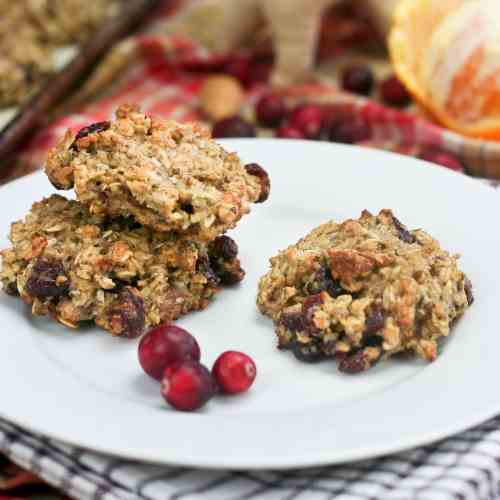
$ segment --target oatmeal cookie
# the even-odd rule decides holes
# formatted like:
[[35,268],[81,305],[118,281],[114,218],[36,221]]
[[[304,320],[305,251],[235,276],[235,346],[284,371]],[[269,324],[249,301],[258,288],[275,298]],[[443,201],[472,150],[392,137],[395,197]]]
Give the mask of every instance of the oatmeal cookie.
[[25,10],[26,20],[35,26],[39,32],[39,38],[43,43],[58,46],[85,41],[104,22],[117,14],[121,0],[69,0],[18,0]]
[[26,40],[20,51],[20,45],[10,47],[5,45],[0,50],[0,108],[12,106],[20,103],[39,89],[41,83],[53,71],[53,66],[48,52],[30,40]]
[[1,18],[0,29],[0,107],[4,107],[17,104],[35,91],[38,87],[41,81],[53,71],[54,67],[50,51],[40,43],[37,30],[25,21],[23,11],[18,4],[14,4],[5,11]]
[[88,206],[92,215],[101,217],[132,216],[141,224],[159,231],[173,231],[187,235],[199,241],[209,241],[228,229],[233,228],[242,216],[249,212],[250,203],[265,201],[269,192],[269,178],[263,169],[255,164],[243,166],[236,154],[227,152],[209,137],[208,132],[198,124],[183,125],[170,121],[163,121],[152,118],[129,106],[118,108],[116,121],[96,123],[79,131],[76,135],[69,131],[61,142],[50,152],[46,165],[46,172],[53,185],[60,189],[75,189],[78,200]]
[[438,242],[421,229],[410,231],[387,209],[374,216],[365,210],[358,220],[348,220],[340,224],[329,222],[315,229],[311,233],[270,260],[271,269],[260,281],[257,302],[261,312],[274,319],[279,348],[291,348],[299,359],[311,362],[331,357],[336,359],[340,370],[349,373],[365,371],[379,361],[402,351],[414,352],[430,362],[438,355],[438,339],[448,336],[452,323],[462,315],[473,300],[471,283],[457,265],[458,256],[451,255],[440,247]]
[[105,21],[116,15],[121,4],[121,0],[48,0],[0,0],[0,108],[19,104],[38,90],[46,78],[56,70],[54,52],[55,48],[65,45],[83,42]]
[[11,247],[1,252],[3,264],[0,274],[0,279],[7,293],[20,296],[31,308],[34,315],[48,315],[68,327],[77,327],[80,322],[90,320],[114,334],[133,338],[141,333],[144,328],[174,319],[193,310],[204,309],[222,284],[234,284],[245,276],[237,258],[238,248],[227,235],[215,240],[209,246],[186,239],[177,239],[170,233],[159,233],[139,225],[129,218],[96,222],[83,204],[55,195],[34,204],[26,219],[13,223],[10,234]]

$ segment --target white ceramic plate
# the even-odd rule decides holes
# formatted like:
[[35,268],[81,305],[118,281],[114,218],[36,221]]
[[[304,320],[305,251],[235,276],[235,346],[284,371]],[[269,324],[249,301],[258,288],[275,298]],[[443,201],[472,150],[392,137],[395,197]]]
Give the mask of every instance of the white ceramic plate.
[[[213,399],[202,412],[189,414],[173,411],[162,402],[158,384],[143,374],[137,360],[137,342],[114,338],[97,328],[71,332],[43,318],[33,318],[18,300],[2,295],[0,299],[2,338],[0,353],[0,414],[23,426],[61,440],[95,450],[146,461],[213,468],[286,468],[341,462],[393,452],[439,439],[478,423],[500,411],[500,393],[492,382],[500,375],[498,326],[500,233],[492,217],[500,212],[500,203],[494,191],[479,182],[414,159],[367,149],[305,141],[237,140],[224,142],[247,160],[262,163],[273,179],[270,201],[255,207],[234,232],[248,276],[240,287],[222,292],[208,309],[182,319],[178,323],[193,333],[201,344],[203,360],[209,367],[219,353],[230,348],[245,351],[256,360],[259,375],[253,388],[245,396]],[[277,351],[271,321],[259,315],[254,304],[258,279],[268,268],[268,258],[324,221],[358,216],[364,207],[373,212],[389,206],[408,227],[424,227],[448,249],[463,254],[461,264],[474,284],[476,302],[455,329],[436,362],[428,365],[418,360],[384,362],[365,374],[350,376],[340,374],[333,363],[310,365],[298,363],[291,354]],[[0,244],[4,248],[10,221],[24,216],[32,202],[54,191],[40,172],[1,188]]]

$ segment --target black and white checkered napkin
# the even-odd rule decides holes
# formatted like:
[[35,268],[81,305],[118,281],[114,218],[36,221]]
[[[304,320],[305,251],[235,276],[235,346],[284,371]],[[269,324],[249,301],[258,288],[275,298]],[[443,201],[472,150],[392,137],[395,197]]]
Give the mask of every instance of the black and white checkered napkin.
[[500,417],[496,417],[480,426],[435,444],[386,457],[343,465],[281,472],[265,471],[208,471],[174,467],[163,467],[122,460],[71,447],[27,432],[0,419],[0,451],[20,466],[32,471],[70,496],[78,499],[109,500],[135,499],[154,500],[242,500],[246,499],[285,500],[297,499],[318,500],[336,499],[343,500],[488,500],[498,498],[500,491]]

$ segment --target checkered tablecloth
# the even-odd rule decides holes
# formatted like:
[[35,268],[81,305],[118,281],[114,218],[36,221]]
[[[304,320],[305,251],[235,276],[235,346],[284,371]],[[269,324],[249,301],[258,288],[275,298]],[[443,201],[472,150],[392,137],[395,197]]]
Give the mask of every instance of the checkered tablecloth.
[[148,465],[119,459],[68,446],[27,432],[4,421],[0,421],[0,452],[4,453],[15,463],[35,473],[71,497],[84,500],[244,500],[251,499],[274,500],[325,500],[329,499],[352,500],[494,500],[500,492],[500,416],[476,428],[437,443],[386,457],[338,466],[292,470],[284,472],[264,471],[210,471],[185,468]]

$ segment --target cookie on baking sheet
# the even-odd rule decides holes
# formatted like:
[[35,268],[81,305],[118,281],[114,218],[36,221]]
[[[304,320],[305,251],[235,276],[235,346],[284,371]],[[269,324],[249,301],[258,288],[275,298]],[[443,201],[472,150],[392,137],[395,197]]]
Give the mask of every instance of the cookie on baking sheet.
[[311,362],[327,358],[335,358],[341,372],[356,373],[366,370],[379,361],[402,351],[412,351],[431,362],[438,354],[438,340],[449,335],[453,322],[463,314],[473,300],[471,283],[457,265],[458,257],[443,250],[438,242],[421,229],[410,231],[387,209],[374,216],[365,210],[358,220],[348,220],[342,223],[329,222],[314,229],[311,233],[270,260],[271,269],[260,281],[257,301],[260,311],[274,319],[279,348],[291,348],[299,359]]
[[125,3],[121,0],[76,0],[16,0],[21,6],[25,13],[25,21],[36,27],[38,31],[38,36],[42,43],[60,46],[73,43],[86,41],[103,24],[116,15]]
[[222,235],[207,245],[187,239],[177,239],[170,233],[160,233],[141,226],[131,219],[122,218],[97,222],[89,213],[85,206],[76,201],[70,201],[56,194],[34,204],[26,219],[12,224],[10,235],[12,246],[1,252],[2,264],[0,279],[6,292],[12,295],[19,295],[31,308],[34,315],[46,315],[69,327],[77,327],[81,321],[93,321],[113,334],[128,337],[139,336],[146,327],[174,319],[191,311],[205,308],[222,285],[236,283],[245,277],[237,257],[238,251],[235,241]]
[[213,140],[202,126],[194,124],[184,125],[171,121],[164,121],[147,116],[131,106],[120,106],[116,121],[96,123],[79,131],[76,136],[69,131],[60,143],[50,152],[46,165],[46,173],[53,184],[60,189],[75,189],[79,201],[88,206],[92,215],[102,217],[133,216],[138,223],[160,231],[172,231],[185,234],[198,241],[209,241],[237,224],[241,217],[250,211],[250,204],[265,201],[269,193],[269,179],[265,171],[256,164],[243,165],[236,154],[227,152]]
[[18,3],[10,2],[4,6],[0,0],[1,21],[0,26],[0,108],[16,105],[39,88],[40,83],[54,70],[54,64],[50,50],[39,41],[37,28],[26,22],[24,10]]

